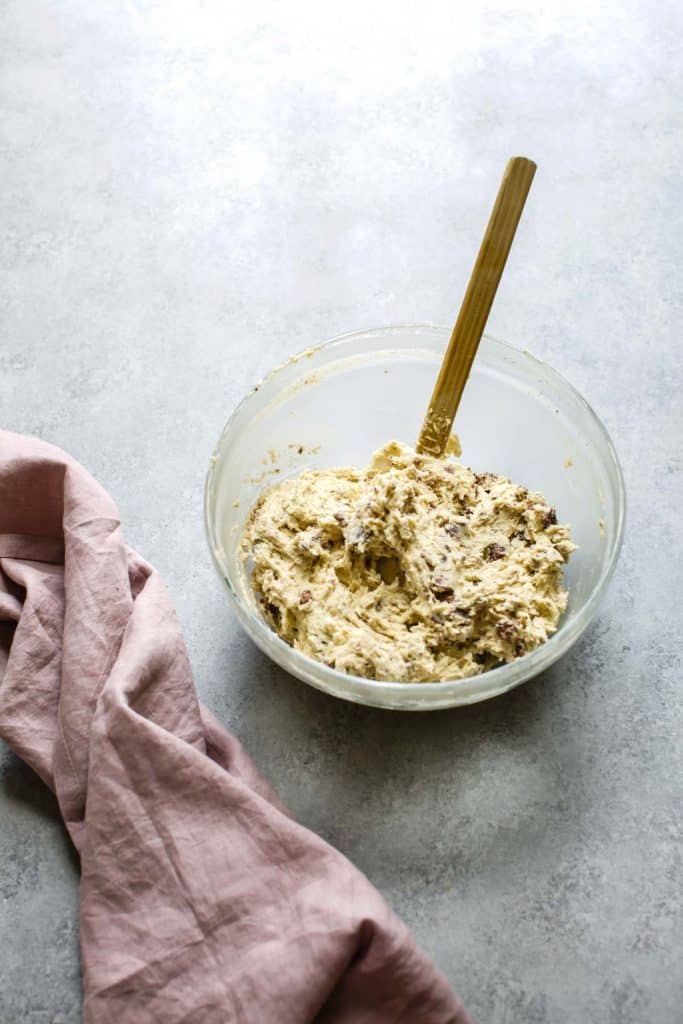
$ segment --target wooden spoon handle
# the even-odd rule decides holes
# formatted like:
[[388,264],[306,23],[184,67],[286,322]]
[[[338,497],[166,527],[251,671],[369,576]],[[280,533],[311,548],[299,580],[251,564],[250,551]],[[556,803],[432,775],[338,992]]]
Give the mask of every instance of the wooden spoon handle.
[[461,398],[506,262],[536,168],[536,163],[523,157],[513,157],[508,162],[468,285],[439,373],[417,444],[417,450],[439,457],[444,452]]

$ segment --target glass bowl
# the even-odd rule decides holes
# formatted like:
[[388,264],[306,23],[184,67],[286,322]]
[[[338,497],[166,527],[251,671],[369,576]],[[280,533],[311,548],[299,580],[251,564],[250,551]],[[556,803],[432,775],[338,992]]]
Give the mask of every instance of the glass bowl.
[[624,530],[625,494],[621,469],[607,431],[584,399],[557,373],[529,354],[487,336],[483,339],[454,425],[462,444],[464,462],[478,471],[493,471],[540,492],[557,508],[559,521],[570,523],[578,549],[572,556],[564,574],[570,600],[557,632],[544,644],[519,659],[471,678],[422,684],[372,680],[345,674],[307,657],[282,641],[262,618],[240,556],[239,539],[245,519],[263,488],[303,470],[348,465],[364,467],[375,450],[392,438],[414,444],[450,333],[446,327],[419,324],[395,326],[348,334],[295,356],[272,372],[246,396],[227,422],[210,462],[205,491],[205,522],[210,552],[239,622],[257,645],[287,672],[323,691],[351,701],[391,709],[428,710],[476,702],[496,696],[528,680],[552,664],[576,641],[593,617],[616,565]]

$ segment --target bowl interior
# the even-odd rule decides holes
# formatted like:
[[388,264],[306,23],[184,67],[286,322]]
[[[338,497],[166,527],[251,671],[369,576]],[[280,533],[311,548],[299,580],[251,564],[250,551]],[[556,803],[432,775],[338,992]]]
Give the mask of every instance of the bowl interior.
[[[364,466],[374,451],[391,438],[414,444],[449,334],[448,329],[419,325],[382,329],[350,335],[295,358],[271,374],[242,402],[228,423],[214,454],[207,484],[206,516],[209,539],[218,568],[244,613],[260,617],[238,551],[239,535],[248,512],[264,487],[304,469],[348,465]],[[480,348],[455,424],[463,449],[462,460],[478,471],[494,471],[541,493],[556,507],[559,521],[571,523],[573,540],[579,545],[566,570],[569,604],[558,634],[571,628],[608,573],[620,539],[623,516],[623,494],[619,467],[606,432],[582,398],[559,375],[533,357],[486,336]]]

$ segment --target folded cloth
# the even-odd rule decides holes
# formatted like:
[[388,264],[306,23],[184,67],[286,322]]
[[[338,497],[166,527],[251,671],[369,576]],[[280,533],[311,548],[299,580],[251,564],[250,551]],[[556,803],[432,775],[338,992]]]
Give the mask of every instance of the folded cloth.
[[323,1024],[465,1024],[470,1019],[443,979],[366,878],[338,852],[292,819],[233,737],[198,703],[183,639],[170,600],[156,572],[125,544],[114,503],[81,466],[61,450],[35,439],[0,431],[0,734],[56,794],[67,829],[81,857],[80,925],[85,1024],[181,1024],[296,1024],[313,1021]]

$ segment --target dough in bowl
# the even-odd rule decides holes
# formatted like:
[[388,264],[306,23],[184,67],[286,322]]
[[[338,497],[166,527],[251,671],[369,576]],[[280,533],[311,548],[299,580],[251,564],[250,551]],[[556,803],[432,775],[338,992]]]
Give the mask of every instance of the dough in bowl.
[[450,680],[470,676],[518,658],[544,642],[556,629],[567,602],[562,569],[574,548],[568,526],[558,524],[556,513],[543,496],[493,473],[476,473],[451,457],[434,458],[393,440],[375,454],[367,469],[340,468],[304,472],[265,491],[248,516],[241,543],[255,593],[270,626],[295,649],[345,673],[386,681],[415,682]]

